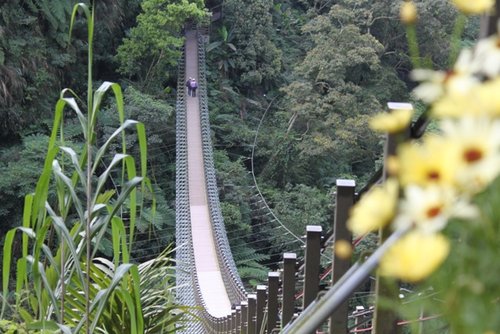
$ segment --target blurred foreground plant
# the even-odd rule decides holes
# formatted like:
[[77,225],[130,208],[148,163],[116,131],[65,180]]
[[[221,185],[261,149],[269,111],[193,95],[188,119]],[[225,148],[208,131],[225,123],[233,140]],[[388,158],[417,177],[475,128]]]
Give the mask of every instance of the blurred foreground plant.
[[[121,88],[116,83],[104,82],[94,93],[92,78],[94,12],[86,5],[80,3],[74,7],[71,20],[71,31],[78,12],[82,11],[87,18],[88,41],[88,86],[85,116],[78,104],[84,104],[72,90],[64,88],[56,105],[54,122],[44,167],[34,193],[26,196],[22,226],[9,231],[5,238],[2,277],[3,298],[1,316],[0,329],[7,332],[54,333],[167,333],[175,331],[175,327],[185,310],[176,306],[172,297],[173,283],[169,253],[163,253],[156,259],[138,266],[130,262],[130,252],[133,245],[135,226],[143,205],[136,191],[151,192],[150,182],[146,176],[147,154],[145,128],[140,122],[124,119],[124,106]],[[97,141],[96,128],[101,104],[108,90],[114,93],[119,125],[109,138]],[[64,140],[64,117],[68,110],[79,120],[84,147],[74,148]],[[125,138],[127,130],[136,130],[139,147],[139,165],[126,151]],[[113,250],[112,259],[99,258],[99,245],[106,239],[111,239]],[[16,232],[21,234],[21,255],[13,253]],[[122,153],[109,155],[111,143],[121,141]],[[10,280],[12,263],[15,259],[14,282]],[[55,188],[55,198],[47,198],[51,187]],[[104,142],[100,147],[96,142]]]
[[[451,48],[453,65],[447,72],[420,68],[414,25],[418,23],[416,8],[411,1],[404,1],[402,8],[402,20],[408,25],[410,50],[416,68],[412,73],[412,78],[419,83],[413,94],[427,105],[427,116],[438,124],[438,131],[410,141],[405,138],[410,118],[402,111],[376,116],[371,123],[374,129],[390,133],[399,143],[395,155],[387,158],[388,178],[384,185],[378,186],[363,196],[353,210],[348,223],[351,230],[358,235],[381,229],[409,231],[382,257],[378,270],[379,274],[400,281],[412,283],[415,291],[420,297],[412,302],[395,303],[405,319],[420,319],[425,315],[439,315],[444,324],[441,333],[500,333],[500,286],[497,278],[500,271],[500,169],[500,36],[496,34],[481,40],[471,49],[464,49],[455,57],[453,44]],[[493,1],[469,1],[453,0],[461,12],[457,20],[463,20],[463,15],[482,13],[492,9]],[[418,321],[413,330],[424,332]],[[458,34],[463,23],[458,23]]]

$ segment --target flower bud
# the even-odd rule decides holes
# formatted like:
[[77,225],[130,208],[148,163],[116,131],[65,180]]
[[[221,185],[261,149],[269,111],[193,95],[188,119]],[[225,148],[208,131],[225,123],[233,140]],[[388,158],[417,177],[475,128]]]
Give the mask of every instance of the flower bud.
[[453,4],[461,11],[466,14],[472,15],[475,14],[480,14],[488,11],[494,8],[495,2],[494,0],[452,0]]
[[401,4],[400,11],[400,19],[404,24],[409,25],[414,24],[417,20],[417,10],[416,5],[412,2],[414,1],[405,1]]
[[338,240],[334,246],[335,255],[339,257],[340,259],[347,260],[351,258],[353,251],[351,243],[345,240]]

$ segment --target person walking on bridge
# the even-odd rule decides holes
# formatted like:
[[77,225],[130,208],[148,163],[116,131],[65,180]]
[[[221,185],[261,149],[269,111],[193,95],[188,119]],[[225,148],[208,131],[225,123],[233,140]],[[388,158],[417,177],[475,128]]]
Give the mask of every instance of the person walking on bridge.
[[191,91],[192,95],[190,96],[195,97],[196,97],[196,91],[198,87],[198,85],[195,79],[193,77],[192,80],[190,83]]
[[193,88],[192,90],[191,83],[194,79],[191,77],[190,76],[186,82],[186,86],[188,90],[188,96],[192,96]]

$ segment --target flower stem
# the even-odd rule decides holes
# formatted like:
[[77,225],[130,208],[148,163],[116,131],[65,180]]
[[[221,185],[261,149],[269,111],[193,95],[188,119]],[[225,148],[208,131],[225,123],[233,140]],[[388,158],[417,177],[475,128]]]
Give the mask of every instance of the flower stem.
[[456,19],[453,31],[451,38],[450,46],[449,65],[452,68],[458,56],[461,46],[461,40],[462,34],[465,28],[465,25],[467,21],[466,17],[463,13],[459,13]]
[[406,34],[410,57],[412,64],[414,68],[420,68],[421,66],[421,62],[418,44],[415,24],[411,24],[406,26]]

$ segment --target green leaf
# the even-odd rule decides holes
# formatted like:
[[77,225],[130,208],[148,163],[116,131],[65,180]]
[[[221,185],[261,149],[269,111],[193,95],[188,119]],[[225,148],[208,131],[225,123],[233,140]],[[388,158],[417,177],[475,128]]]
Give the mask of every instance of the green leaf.
[[[96,310],[94,315],[94,319],[92,323],[90,328],[90,332],[94,332],[97,325],[97,322],[104,311],[105,305],[111,294],[133,265],[131,264],[121,264],[116,270],[112,279],[112,280],[107,288],[98,292],[98,293],[92,302],[90,307],[91,311]],[[81,327],[82,323],[81,321],[75,330],[78,331]]]
[[[127,120],[116,130],[113,133],[99,149],[97,153],[96,154],[95,161],[100,162],[102,158],[108,149],[108,148],[111,143],[116,137],[124,132],[124,130],[135,124],[139,123],[138,122],[133,120]],[[95,173],[95,171],[98,166],[98,164],[96,163],[91,173]]]

